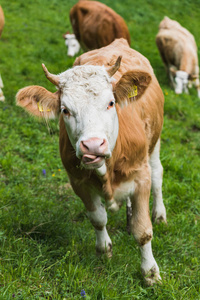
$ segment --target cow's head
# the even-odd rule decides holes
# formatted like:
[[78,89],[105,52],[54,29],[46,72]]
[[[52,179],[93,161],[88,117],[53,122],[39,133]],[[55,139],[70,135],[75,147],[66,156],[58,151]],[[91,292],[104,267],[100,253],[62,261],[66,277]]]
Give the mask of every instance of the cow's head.
[[71,57],[73,57],[78,53],[80,49],[80,45],[74,34],[67,33],[63,35],[63,37],[65,40],[65,45],[67,46],[68,50],[67,55]]
[[186,72],[181,70],[177,70],[175,67],[171,66],[170,69],[170,71],[172,75],[174,78],[174,85],[175,93],[178,94],[182,94],[183,92],[188,93],[188,86],[191,86],[191,82],[197,78],[197,76],[189,74]]
[[[121,105],[129,99],[133,101],[133,95],[129,95],[133,86],[137,85],[138,94],[134,98],[140,97],[148,85],[151,79],[150,75],[140,71],[132,73],[126,73],[120,80],[113,89],[112,77],[120,66],[121,58],[119,56],[115,64],[107,69],[103,66],[85,65],[77,66],[64,72],[59,75],[50,74],[43,64],[43,68],[47,78],[58,87],[58,91],[53,94],[42,87],[36,86],[25,87],[19,91],[16,97],[18,105],[22,106],[32,114],[36,116],[50,118],[61,113],[63,117],[68,135],[71,143],[76,152],[76,156],[81,160],[83,166],[88,169],[94,169],[99,168],[104,165],[105,159],[110,157],[115,146],[118,134],[118,117],[115,105],[116,100]],[[120,99],[113,94],[121,95]]]

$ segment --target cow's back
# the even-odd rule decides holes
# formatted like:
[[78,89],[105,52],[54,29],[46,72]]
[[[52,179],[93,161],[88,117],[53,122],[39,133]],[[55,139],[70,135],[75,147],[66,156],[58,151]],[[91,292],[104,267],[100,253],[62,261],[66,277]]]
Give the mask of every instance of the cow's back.
[[4,15],[2,7],[0,5],[0,36],[1,36],[5,21],[4,19]]
[[122,17],[115,12],[104,4],[96,1],[79,1],[70,11],[70,18],[74,33],[79,41],[86,50],[98,49],[111,43],[114,39],[124,37],[130,45],[130,35],[126,24]]
[[[126,40],[122,39],[118,39],[106,47],[96,50],[90,51],[89,53],[85,53],[76,59],[74,65],[103,65],[106,67],[113,65],[118,57],[118,56],[122,55],[122,59],[120,67],[113,77],[115,78],[115,85],[125,73],[130,72],[139,71],[149,73],[152,79],[149,85],[144,93],[141,98],[137,100],[132,102],[129,106],[137,115],[142,122],[146,132],[147,141],[149,148],[149,152],[151,153],[160,135],[162,129],[163,119],[163,111],[164,97],[161,89],[157,80],[155,76],[152,68],[147,58],[138,52],[130,48]],[[122,108],[121,112],[124,118],[126,118],[126,112]]]
[[156,43],[161,54],[163,61],[167,66],[171,65],[175,66],[179,70],[185,71],[191,74],[196,74],[196,65],[198,65],[197,46],[193,35],[185,28],[181,26],[178,22],[167,17],[165,17],[161,22],[159,26],[159,31],[156,37]]
[[167,17],[165,17],[160,23],[159,27],[159,31],[161,32],[166,30],[166,35],[167,33],[168,32],[172,32],[170,33],[174,35],[171,36],[175,38],[177,37],[178,39],[177,35],[183,39],[190,41],[195,48],[196,46],[196,51],[197,49],[197,48],[195,40],[193,35],[185,28],[181,26],[178,22]]

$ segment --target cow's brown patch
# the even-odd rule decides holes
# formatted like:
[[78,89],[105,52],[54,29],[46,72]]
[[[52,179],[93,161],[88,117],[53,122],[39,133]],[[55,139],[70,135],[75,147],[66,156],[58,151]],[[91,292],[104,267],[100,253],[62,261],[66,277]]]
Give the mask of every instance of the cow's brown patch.
[[143,246],[147,243],[152,239],[152,233],[146,234],[148,233],[144,233],[142,237],[140,238],[139,243],[142,247]]

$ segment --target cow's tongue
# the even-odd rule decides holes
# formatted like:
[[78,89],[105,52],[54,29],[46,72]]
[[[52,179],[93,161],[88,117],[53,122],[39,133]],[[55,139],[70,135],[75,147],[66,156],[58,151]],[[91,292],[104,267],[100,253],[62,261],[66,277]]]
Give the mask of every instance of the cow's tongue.
[[82,162],[85,164],[95,163],[98,162],[101,158],[101,157],[94,155],[88,154],[84,154],[82,158]]

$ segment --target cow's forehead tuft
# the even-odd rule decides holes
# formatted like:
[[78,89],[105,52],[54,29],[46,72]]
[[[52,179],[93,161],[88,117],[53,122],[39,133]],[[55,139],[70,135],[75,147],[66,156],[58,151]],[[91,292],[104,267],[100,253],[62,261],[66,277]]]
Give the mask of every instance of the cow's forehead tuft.
[[111,79],[108,75],[104,67],[105,66],[97,66],[85,65],[83,66],[77,66],[64,72],[60,74],[60,81],[59,79],[60,84],[60,88],[64,90],[72,90],[78,89],[79,91],[83,89],[86,91],[92,90],[96,92],[94,93],[98,93],[98,91],[101,91],[103,87],[107,87],[111,84]]

